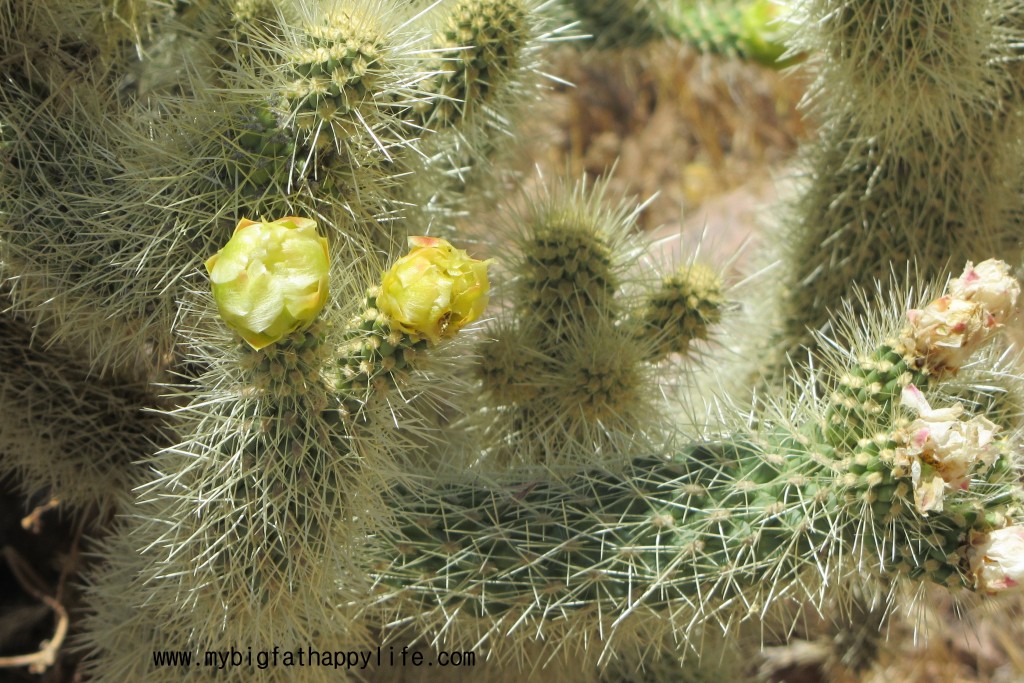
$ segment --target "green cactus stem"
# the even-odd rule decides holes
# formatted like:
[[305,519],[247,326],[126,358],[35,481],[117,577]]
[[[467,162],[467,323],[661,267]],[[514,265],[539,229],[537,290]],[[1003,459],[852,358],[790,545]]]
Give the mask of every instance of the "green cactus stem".
[[[834,304],[847,299],[863,313],[888,293],[874,288],[874,282],[888,283],[893,263],[911,262],[922,278],[939,277],[951,263],[1020,251],[1015,217],[1020,211],[1019,172],[1013,151],[1020,131],[1012,100],[1003,96],[1013,79],[1008,56],[1021,37],[1015,30],[1000,25],[999,12],[982,4],[944,1],[911,5],[895,2],[866,3],[843,0],[805,0],[794,7],[809,29],[795,35],[797,46],[812,55],[818,76],[807,98],[822,123],[820,139],[807,156],[806,188],[783,221],[783,259],[786,265],[782,307],[783,327],[781,347],[799,363],[812,339],[810,331],[826,330]],[[857,286],[867,295],[854,297]]]
[[443,26],[436,37],[429,69],[437,72],[422,83],[423,96],[413,107],[416,123],[432,131],[457,125],[490,102],[503,85],[513,78],[520,63],[520,53],[530,40],[531,24],[527,3],[522,0],[459,0],[447,11]]
[[[725,625],[757,615],[783,596],[813,602],[852,572],[880,581],[927,580],[954,588],[976,588],[968,557],[973,536],[1004,525],[1019,496],[1013,465],[1003,456],[971,482],[971,488],[948,497],[944,510],[924,515],[915,507],[909,473],[893,469],[890,459],[898,438],[892,430],[904,418],[891,406],[905,374],[898,361],[878,377],[891,408],[878,419],[891,431],[856,430],[856,447],[828,435],[814,419],[795,426],[768,423],[758,432],[746,431],[679,448],[673,455],[638,458],[622,469],[593,469],[575,474],[443,485],[435,491],[401,490],[393,505],[404,512],[402,533],[387,537],[389,557],[378,572],[379,601],[390,622],[412,623],[428,637],[459,645],[486,643],[498,659],[511,658],[523,642],[535,639],[551,643],[545,651],[589,647],[619,652],[640,646],[660,631],[649,622],[666,618],[682,639],[694,625],[715,620]],[[880,359],[892,355],[888,349],[878,349]]]

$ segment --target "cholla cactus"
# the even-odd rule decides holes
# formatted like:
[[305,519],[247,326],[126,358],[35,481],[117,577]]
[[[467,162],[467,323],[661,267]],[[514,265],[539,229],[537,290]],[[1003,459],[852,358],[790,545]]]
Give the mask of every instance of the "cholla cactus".
[[786,271],[783,299],[783,347],[793,353],[810,342],[809,331],[827,327],[831,308],[840,299],[855,301],[852,287],[859,284],[868,294],[862,301],[870,307],[874,281],[887,281],[894,261],[910,261],[923,277],[936,277],[951,264],[1014,251],[1018,241],[1014,218],[1020,209],[1015,146],[1018,135],[1010,56],[1020,38],[1017,27],[1005,24],[1001,3],[928,2],[911,7],[889,2],[867,4],[840,0],[807,0],[795,3],[793,22],[808,28],[796,33],[796,42],[810,55],[819,75],[808,97],[823,124],[820,142],[809,151],[806,189],[783,224]]
[[664,2],[657,0],[600,0],[592,2],[581,0],[568,3],[581,22],[581,29],[592,37],[595,44],[599,47],[611,47],[642,43],[663,36],[666,32],[665,24],[669,9]]
[[640,207],[607,203],[605,186],[555,184],[529,200],[527,209],[512,218],[514,242],[519,253],[507,260],[514,275],[493,341],[482,345],[479,369],[487,402],[494,409],[482,415],[499,445],[491,456],[502,462],[513,459],[553,464],[578,459],[593,463],[606,458],[622,462],[633,453],[649,448],[666,425],[660,422],[659,398],[649,391],[658,363],[671,353],[687,353],[691,341],[707,338],[709,326],[718,321],[725,301],[721,279],[705,265],[693,264],[657,284],[636,281],[642,245],[631,234]]
[[[309,287],[311,264],[286,259],[267,268],[266,255],[304,256],[323,247],[310,220],[295,217],[259,224],[245,221],[210,269],[215,300],[224,311],[217,268],[249,261],[248,291],[233,292],[225,322],[245,339],[244,346],[220,329],[195,329],[191,348],[208,366],[181,412],[183,441],[157,454],[150,463],[157,473],[108,547],[112,561],[91,589],[98,604],[127,599],[136,608],[128,614],[106,611],[93,616],[89,643],[101,656],[95,664],[96,680],[176,680],[178,672],[156,668],[138,650],[172,647],[187,651],[226,650],[243,642],[299,648],[321,637],[368,647],[367,635],[351,607],[368,588],[358,560],[371,530],[387,526],[389,514],[379,495],[387,483],[405,480],[402,470],[416,445],[409,436],[387,429],[390,419],[401,420],[408,434],[422,416],[399,395],[431,390],[420,378],[412,348],[424,359],[430,348],[472,321],[486,295],[486,265],[448,252],[433,261],[448,273],[466,267],[475,277],[444,281],[429,274],[404,288],[390,287],[389,296],[422,298],[430,289],[436,302],[448,296],[447,315],[466,307],[457,324],[435,335],[432,320],[423,328],[414,321],[392,318],[384,308],[359,310],[361,299],[342,296],[302,328],[271,334],[248,318],[239,321],[234,306],[259,299],[254,317],[265,322],[271,315],[260,311],[280,288]],[[344,294],[366,288],[376,277],[364,270],[358,277],[335,255],[333,285]],[[400,260],[383,276],[385,286],[410,268]],[[308,680],[333,680],[334,669],[325,669]],[[205,296],[196,303],[208,312],[213,305]],[[248,670],[238,669],[237,680],[251,680]],[[286,297],[282,315],[294,315]],[[443,380],[436,358],[432,376]],[[146,549],[138,555],[123,550],[131,546]]]
[[595,46],[603,49],[642,44],[654,40],[672,37],[704,54],[723,54],[778,67],[792,63],[778,61],[786,49],[781,40],[779,5],[771,0],[733,0],[710,2],[706,0],[576,0],[568,3],[581,23],[581,30],[590,35]]
[[[540,0],[296,0],[66,3],[13,1],[0,9],[0,272],[3,288],[0,462],[29,496],[55,496],[70,514],[121,512],[95,547],[100,557],[87,577],[89,614],[80,623],[88,676],[97,681],[295,680],[295,670],[242,662],[223,672],[205,664],[206,652],[364,648],[400,641],[480,650],[513,678],[545,666],[609,679],[692,655],[708,654],[703,636],[775,614],[784,601],[821,607],[857,592],[902,608],[924,580],[960,593],[1006,593],[1022,584],[1018,435],[992,404],[963,402],[957,383],[1011,318],[1020,289],[1004,264],[982,260],[908,313],[897,295],[865,296],[864,311],[883,312],[858,324],[836,304],[859,258],[809,256],[787,302],[802,327],[828,311],[862,333],[842,335],[797,393],[775,392],[757,415],[688,371],[757,329],[723,335],[736,294],[712,268],[696,262],[652,269],[634,227],[639,206],[608,200],[604,184],[547,183],[524,200],[482,246],[461,241],[453,216],[472,206],[462,171],[481,166],[510,131],[545,42],[555,37]],[[893,7],[810,0],[801,7],[830,37],[825,70],[862,99],[898,86],[924,92],[923,104],[903,109],[887,100],[868,113],[837,96],[821,157],[827,161],[795,239],[821,251],[864,222],[865,277],[913,255],[924,273],[939,273],[942,260],[1009,249],[1005,218],[1015,203],[997,178],[1012,162],[987,134],[1012,134],[1011,82],[998,12],[939,2],[902,15]],[[170,650],[200,658],[189,668],[158,667],[152,653]],[[338,680],[334,667],[303,668],[301,680]],[[676,393],[707,394],[715,419]],[[961,233],[922,229],[937,215]],[[808,216],[834,217],[816,238]],[[813,282],[829,288],[828,299],[805,298]],[[836,187],[849,180],[857,198],[838,197]]]
[[[972,350],[984,343],[1013,307],[1020,287],[997,264],[985,263],[980,269],[999,271],[981,295],[963,291],[978,273],[971,266],[932,307],[976,308],[983,323],[966,334],[957,326],[932,326],[913,314],[899,335],[836,362],[833,376],[817,378],[834,387],[828,409],[810,399],[799,415],[777,415],[758,427],[710,437],[702,443],[676,444],[671,455],[635,459],[625,467],[593,468],[566,476],[494,479],[490,484],[452,482],[437,491],[412,488],[399,493],[393,508],[406,511],[403,532],[391,538],[385,557],[394,557],[378,575],[381,602],[393,623],[413,623],[430,637],[458,648],[488,642],[493,656],[511,659],[521,656],[520,641],[535,639],[548,644],[537,658],[586,651],[596,659],[643,647],[669,629],[683,640],[695,625],[716,621],[724,625],[758,615],[784,596],[816,601],[856,575],[899,585],[913,579],[981,591],[1010,587],[1020,574],[1011,558],[1018,536],[1012,521],[1019,502],[1009,439],[994,438],[994,429],[980,417],[941,425],[932,419],[926,431],[944,447],[921,446],[921,428],[909,415],[936,417],[921,402],[919,387],[936,384],[956,368],[949,363],[948,348]],[[936,469],[946,505],[920,504],[931,484],[918,475],[924,467]],[[602,644],[583,647],[598,634]],[[947,478],[944,466],[960,470]],[[958,416],[963,406],[946,410]]]
[[786,49],[782,41],[785,31],[781,23],[781,5],[771,0],[731,0],[727,2],[708,2],[704,0],[680,3],[669,21],[672,34],[704,53],[729,55],[777,68],[791,65],[795,59],[780,60]]
[[460,0],[446,12],[432,48],[435,53],[432,63],[437,72],[424,82],[424,98],[412,108],[415,116],[423,126],[429,129],[442,129],[455,124],[485,105],[504,84],[513,78],[519,64],[520,56],[529,39],[532,26],[527,3],[522,0]]

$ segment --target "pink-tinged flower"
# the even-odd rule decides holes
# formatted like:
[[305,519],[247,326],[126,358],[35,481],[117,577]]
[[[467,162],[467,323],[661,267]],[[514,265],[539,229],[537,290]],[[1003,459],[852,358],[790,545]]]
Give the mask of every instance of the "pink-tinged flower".
[[951,296],[980,304],[993,316],[998,324],[1002,324],[1014,312],[1020,293],[1020,283],[1009,274],[1009,266],[1004,262],[994,259],[989,259],[975,266],[969,261],[963,275],[949,283],[948,292]]
[[297,217],[287,217],[271,222],[257,222],[242,218],[231,239],[219,252],[206,261],[214,298],[224,321],[255,349],[261,349],[310,324],[319,314],[326,302],[328,294],[329,260],[327,240],[317,234],[315,220]]
[[1009,274],[1009,268],[1005,263],[992,259],[975,266],[969,262],[963,274],[949,283],[946,295],[935,299],[924,308],[908,310],[909,328],[904,341],[914,354],[926,360],[926,367],[932,372],[953,371],[959,369],[974,352],[988,341],[994,331],[1015,313],[1021,285]]
[[976,589],[991,594],[1021,588],[1024,583],[1024,527],[1010,526],[983,534],[978,535],[971,539],[971,546],[968,552],[971,570],[975,576]]
[[452,335],[481,315],[488,301],[489,283],[487,275],[488,261],[473,260],[465,251],[456,249],[444,239],[429,237],[409,237],[410,253],[398,260],[383,276],[381,292],[376,301],[378,309],[389,317],[392,328],[400,331],[425,337],[433,343]]
[[922,514],[943,509],[943,497],[947,488],[966,489],[969,485],[971,474],[980,463],[991,467],[997,455],[991,447],[995,435],[1000,428],[983,416],[976,416],[968,420],[959,419],[964,407],[959,403],[949,408],[933,409],[917,387],[911,383],[902,391],[901,404],[917,413],[919,417],[897,435],[902,444],[897,450],[897,456],[900,461],[910,460],[916,507]]
[[996,326],[995,318],[989,314],[981,304],[946,295],[935,300],[923,309],[911,309],[907,314],[910,325],[909,341],[917,355],[927,358],[929,368],[937,371],[959,369],[988,339],[990,330]]

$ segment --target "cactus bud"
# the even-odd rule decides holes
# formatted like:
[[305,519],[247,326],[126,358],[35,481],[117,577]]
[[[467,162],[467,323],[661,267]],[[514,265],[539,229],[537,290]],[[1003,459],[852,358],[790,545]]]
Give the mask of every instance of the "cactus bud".
[[488,301],[489,282],[487,275],[488,261],[481,261],[470,258],[465,251],[456,249],[444,239],[428,237],[409,237],[410,253],[398,260],[383,276],[381,291],[376,303],[379,310],[388,316],[393,329],[427,338],[432,343],[453,334],[480,316]]
[[1017,588],[1024,582],[1024,526],[1010,526],[973,537],[969,554],[971,569],[975,577],[977,590],[989,593],[995,593]]
[[329,257],[327,240],[317,234],[315,220],[297,217],[286,217],[272,222],[241,219],[228,243],[205,264],[209,274],[214,298],[224,321],[255,349],[259,350],[310,324],[321,311],[327,300],[328,288]]

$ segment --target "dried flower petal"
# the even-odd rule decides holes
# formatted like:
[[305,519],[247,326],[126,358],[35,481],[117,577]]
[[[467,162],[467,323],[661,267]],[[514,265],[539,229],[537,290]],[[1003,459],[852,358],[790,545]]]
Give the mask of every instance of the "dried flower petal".
[[924,308],[908,310],[909,329],[905,332],[903,342],[913,354],[925,360],[926,366],[930,372],[957,371],[974,352],[987,342],[996,328],[1004,323],[1014,314],[1021,286],[1009,273],[1009,268],[1005,263],[992,259],[975,266],[969,262],[963,274],[949,283],[946,295],[935,299]]
[[1020,588],[1024,582],[1024,527],[1010,526],[979,535],[972,539],[970,549],[968,554],[972,571],[975,577],[977,590],[989,593],[995,593]]
[[1020,292],[1020,286],[1017,280],[1009,274],[1009,266],[1001,260],[989,259],[975,266],[969,261],[963,274],[958,278],[950,282],[948,289],[949,295],[980,304],[996,319],[997,324],[1003,324],[1015,309]]
[[931,467],[919,459],[915,459],[911,468],[915,506],[922,515],[926,515],[931,511],[941,512],[943,508],[943,502],[946,484],[942,477]]
[[961,367],[973,353],[979,349],[988,339],[988,331],[995,326],[995,320],[981,304],[949,296],[943,296],[931,302],[923,309],[911,309],[907,314],[911,327],[909,341],[916,354],[928,359],[928,365],[935,370],[955,370]]
[[917,387],[911,383],[902,391],[901,404],[917,412],[919,416],[898,435],[903,444],[897,451],[898,461],[910,460],[917,508],[922,514],[942,510],[944,492],[947,487],[963,489],[968,488],[971,475],[979,463],[990,467],[996,456],[991,446],[999,427],[983,416],[976,416],[962,421],[963,406],[959,403],[949,408],[933,409]]

